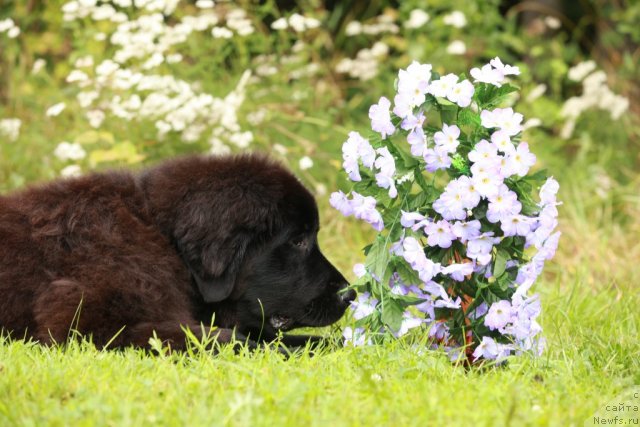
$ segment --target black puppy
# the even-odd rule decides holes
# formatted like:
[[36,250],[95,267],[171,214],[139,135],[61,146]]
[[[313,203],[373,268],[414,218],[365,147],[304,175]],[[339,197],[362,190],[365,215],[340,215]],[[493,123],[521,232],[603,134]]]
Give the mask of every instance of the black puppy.
[[[68,337],[70,328],[91,336],[97,346],[146,346],[153,332],[176,348],[185,347],[184,326],[198,335],[214,318],[217,342],[231,342],[232,330],[253,340],[272,340],[280,332],[303,326],[326,326],[338,320],[355,296],[342,275],[321,254],[316,237],[319,228],[317,207],[312,196],[290,172],[262,155],[246,155],[231,157],[183,157],[136,174],[113,172],[57,181],[0,198],[0,328],[16,337],[33,337],[42,342],[62,342]],[[302,345],[301,337],[284,338],[285,345]]]

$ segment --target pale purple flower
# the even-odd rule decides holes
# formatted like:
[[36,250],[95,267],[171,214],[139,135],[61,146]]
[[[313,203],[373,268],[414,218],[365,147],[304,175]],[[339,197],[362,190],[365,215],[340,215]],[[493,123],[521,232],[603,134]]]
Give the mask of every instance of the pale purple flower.
[[433,209],[445,219],[450,221],[453,220],[462,220],[466,218],[467,214],[464,202],[464,196],[459,186],[454,186],[454,187],[446,189],[433,204]]
[[397,191],[394,178],[396,168],[394,159],[387,147],[383,147],[376,150],[379,156],[375,161],[375,167],[379,169],[379,173],[376,174],[377,185],[382,188],[389,188],[389,197],[394,198],[397,196]]
[[491,111],[484,109],[481,113],[481,122],[482,126],[489,129],[493,128],[497,128],[506,132],[510,136],[516,135],[522,131],[522,125],[523,115],[519,113],[515,113],[512,108],[497,108]]
[[336,209],[340,212],[345,216],[349,216],[353,214],[353,208],[351,202],[345,194],[341,191],[338,191],[331,194],[330,199],[330,205]]
[[342,146],[343,158],[343,167],[352,181],[361,181],[361,176],[359,172],[359,166],[358,162],[360,159],[365,167],[372,168],[376,156],[375,151],[368,141],[361,136],[358,132],[351,131],[347,140]]
[[473,353],[474,361],[479,359],[481,357],[488,360],[492,359],[496,359],[500,353],[498,345],[492,337],[484,336],[481,343],[477,346]]
[[442,273],[448,275],[453,279],[457,281],[464,281],[466,277],[474,272],[474,264],[469,262],[465,263],[453,264],[447,266],[442,269]]
[[518,340],[526,340],[532,338],[542,331],[542,328],[535,319],[535,317],[530,317],[525,311],[518,311],[514,317],[511,324],[507,325],[503,328],[504,334],[512,335],[514,337]]
[[523,215],[519,215],[515,214],[515,215],[503,217],[500,219],[501,223],[501,228],[503,232],[505,237],[518,235],[519,236],[526,236],[531,232],[532,219]]
[[419,106],[425,102],[425,95],[428,89],[431,76],[431,70],[432,68],[430,64],[421,64],[415,61],[413,61],[406,70],[400,70],[398,74],[398,93],[404,98],[408,100],[411,106]]
[[374,164],[377,169],[379,169],[381,174],[391,177],[395,174],[396,168],[394,159],[387,147],[383,147],[376,150],[379,156],[376,159]]
[[377,231],[381,231],[384,227],[382,218],[379,212],[375,209],[376,205],[376,200],[372,197],[365,197],[353,191],[352,190],[353,200],[349,200],[344,193],[340,191],[332,193],[330,200],[331,206],[337,209],[345,216],[354,215],[356,218],[361,219],[371,224]]
[[489,202],[486,217],[489,222],[496,223],[504,218],[511,217],[521,212],[522,204],[518,201],[516,193],[511,190],[504,184],[499,187],[497,192],[489,197]]
[[488,311],[488,304],[485,302],[481,302],[474,310],[474,311],[468,314],[469,319],[474,320],[475,320],[485,315]]
[[553,205],[557,204],[556,196],[559,190],[559,185],[557,181],[553,177],[549,177],[540,189],[539,196],[540,194],[540,206]]
[[460,143],[458,139],[460,135],[460,129],[455,125],[451,125],[443,124],[442,131],[439,131],[434,134],[434,140],[436,145],[441,148],[448,153],[455,153],[457,148]]
[[474,187],[481,196],[486,197],[490,197],[496,194],[499,190],[499,189],[503,184],[503,179],[499,173],[491,173],[491,168],[484,173],[474,173],[471,179],[473,183]]
[[416,238],[412,237],[406,237],[403,241],[403,253],[402,255],[407,262],[412,266],[420,264],[422,262],[422,258],[426,258],[423,247],[420,244]]
[[353,345],[354,347],[363,346],[372,342],[367,340],[364,328],[359,327],[359,328],[352,329],[351,327],[346,327],[343,332],[344,346]]
[[515,281],[521,287],[527,288],[531,286],[535,281],[539,275],[541,271],[540,272],[533,262],[530,262],[520,267]]
[[502,130],[496,130],[491,136],[491,141],[497,148],[499,150],[507,154],[511,154],[515,152],[515,147],[512,142],[510,136],[506,131]]
[[421,228],[422,228],[431,221],[431,220],[416,212],[409,212],[401,211],[401,225],[406,228],[410,228],[414,231],[416,231]]
[[360,294],[357,299],[351,302],[350,307],[353,311],[353,315],[354,319],[359,320],[368,316],[374,312],[378,303],[377,299],[371,297],[370,293],[366,292]]
[[482,233],[479,237],[467,241],[467,247],[466,256],[471,259],[475,260],[480,265],[487,265],[491,260],[491,254],[494,244],[498,243],[501,239],[493,237],[493,232]]
[[559,239],[561,235],[561,232],[557,232],[548,237],[544,243],[541,250],[545,255],[545,259],[549,260],[554,257],[559,243]]
[[399,330],[394,334],[396,337],[400,337],[406,334],[410,330],[414,328],[418,327],[425,323],[425,319],[414,316],[411,312],[405,311],[403,314],[403,319]]
[[488,176],[498,178],[503,178],[504,176],[502,173],[502,156],[495,155],[495,157],[491,157],[487,158],[475,163],[473,163],[470,169],[472,173],[472,177],[477,177]]
[[376,200],[370,196],[365,197],[353,191],[352,190],[353,199],[350,206],[353,208],[353,213],[355,217],[371,224],[376,231],[381,231],[384,227],[382,216],[376,209]]
[[447,99],[461,107],[467,107],[470,105],[474,92],[474,87],[469,80],[463,80],[452,87],[447,94]]
[[470,71],[471,76],[475,79],[476,82],[481,82],[491,84],[500,87],[504,79],[504,75],[496,69],[492,68],[491,64],[487,64],[480,68],[472,68]]
[[425,120],[424,112],[420,111],[417,115],[410,114],[402,121],[401,126],[404,130],[410,131],[407,137],[407,140],[411,147],[411,154],[415,156],[423,156],[426,145],[426,138],[422,126]]
[[474,239],[480,236],[480,231],[481,225],[480,221],[476,220],[472,220],[467,222],[457,221],[452,225],[451,229],[454,235],[463,243],[465,243],[469,240]]
[[360,263],[358,263],[353,266],[353,271],[356,276],[356,277],[360,278],[364,277],[367,273],[366,269],[364,264]]
[[462,204],[465,209],[473,209],[479,204],[481,197],[480,193],[477,190],[471,178],[464,175],[452,181],[447,185],[447,191],[457,191],[461,194]]
[[506,160],[506,164],[503,168],[503,172],[505,176],[510,176],[516,174],[522,177],[526,175],[530,167],[534,165],[536,161],[536,156],[529,151],[528,143],[522,141],[518,146],[515,152],[507,156]]
[[395,127],[391,121],[389,108],[391,104],[389,100],[385,97],[380,97],[378,104],[373,104],[369,110],[369,117],[371,120],[371,126],[373,130],[380,133],[383,139],[394,133]]
[[451,73],[441,77],[439,80],[432,81],[428,88],[428,92],[437,97],[446,98],[448,93],[453,89],[458,81],[458,76]]
[[433,323],[429,331],[429,336],[436,339],[441,341],[448,339],[449,335],[449,328],[445,322],[439,321]]
[[451,166],[451,159],[448,154],[446,150],[440,147],[435,147],[435,149],[426,149],[424,153],[424,159],[426,163],[426,170],[430,172],[434,172],[439,169],[446,169]]
[[520,73],[519,67],[503,64],[498,56],[490,61],[490,65],[492,66],[499,72],[504,76],[509,75],[519,75]]
[[393,113],[397,116],[401,118],[405,118],[412,114],[413,114],[413,105],[411,99],[409,95],[396,94],[394,98],[394,104]]
[[456,300],[452,300],[450,295],[446,291],[443,286],[437,283],[432,281],[427,281],[424,286],[424,290],[430,295],[433,302],[433,306],[437,308],[444,308],[459,309],[461,302],[461,298],[457,296]]
[[492,304],[489,309],[484,319],[484,323],[489,329],[493,330],[500,329],[504,327],[511,321],[514,314],[510,301],[506,300],[502,300]]
[[441,221],[429,223],[425,225],[425,232],[428,236],[427,243],[431,246],[438,246],[442,248],[449,248],[454,240],[456,239],[456,236],[452,233],[450,224],[445,220],[439,220]]
[[498,149],[496,145],[485,140],[481,140],[474,146],[473,150],[469,152],[468,157],[469,160],[475,163],[480,163],[485,164],[495,159],[498,155],[497,151]]
[[442,266],[438,263],[433,263],[431,260],[427,259],[423,248],[415,238],[411,237],[406,237],[403,242],[403,257],[418,274],[421,280],[426,282],[429,281],[440,272]]
[[485,65],[480,69],[478,68],[474,68],[470,70],[470,74],[477,81],[494,85],[500,87],[506,75],[515,75],[520,74],[519,68],[512,66],[503,64],[501,60],[497,57],[490,61],[490,63]]

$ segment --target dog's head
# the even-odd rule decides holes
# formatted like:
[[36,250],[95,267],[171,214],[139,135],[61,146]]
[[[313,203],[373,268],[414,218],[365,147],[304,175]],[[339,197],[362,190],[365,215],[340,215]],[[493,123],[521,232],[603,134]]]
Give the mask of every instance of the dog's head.
[[[233,157],[191,157],[180,159],[151,171],[144,180],[151,208],[160,226],[171,239],[191,273],[200,295],[204,302],[223,308],[222,313],[243,332],[262,331],[263,336],[273,336],[278,332],[304,326],[326,326],[338,320],[355,296],[345,279],[320,251],[317,240],[319,226],[318,213],[314,198],[294,176],[280,165],[262,156],[237,156]],[[216,319],[224,324],[226,319]]]

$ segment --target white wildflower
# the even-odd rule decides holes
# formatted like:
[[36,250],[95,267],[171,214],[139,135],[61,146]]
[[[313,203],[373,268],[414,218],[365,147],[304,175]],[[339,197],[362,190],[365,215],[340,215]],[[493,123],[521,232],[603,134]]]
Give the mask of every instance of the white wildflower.
[[282,17],[276,20],[271,24],[271,28],[275,30],[283,30],[288,28],[288,24],[286,18]]
[[75,61],[74,65],[76,68],[80,68],[91,67],[94,65],[94,61],[92,56],[91,55],[87,55],[79,58]]
[[71,143],[64,141],[58,145],[54,151],[54,155],[60,159],[64,161],[69,160],[80,160],[86,157],[86,153],[80,144],[76,143]]
[[77,177],[81,175],[82,173],[81,167],[79,165],[73,164],[74,165],[69,165],[62,169],[60,173],[61,176],[69,178],[73,177]]
[[20,119],[16,118],[9,118],[5,119],[0,119],[0,135],[4,135],[8,140],[12,142],[16,140],[19,136],[21,125],[22,123]]
[[448,25],[458,28],[462,28],[462,27],[466,26],[467,22],[466,15],[462,12],[457,10],[448,14],[443,17],[443,22]]
[[201,9],[209,9],[214,7],[215,5],[214,1],[210,0],[197,0],[196,3],[196,7],[200,8]]
[[213,27],[211,31],[212,36],[215,38],[219,38],[228,39],[232,37],[234,33],[227,28],[225,27]]
[[546,93],[547,87],[545,84],[539,84],[533,88],[528,94],[525,98],[527,102],[531,103]]
[[555,30],[560,28],[561,26],[561,22],[558,18],[551,16],[545,16],[544,21],[545,25],[550,29]]
[[99,128],[104,120],[105,118],[105,114],[103,111],[99,110],[89,110],[86,114],[86,116],[89,121],[90,126],[94,128]]
[[350,21],[345,28],[345,34],[348,36],[354,36],[358,35],[362,33],[362,24],[358,21]]
[[36,74],[40,72],[46,66],[46,62],[43,58],[39,58],[34,61],[31,72],[32,74]]
[[306,155],[299,160],[299,167],[301,170],[305,170],[310,169],[313,165],[314,164],[312,159]]
[[410,12],[409,20],[404,23],[405,28],[416,29],[421,27],[429,21],[430,17],[428,13],[420,9],[415,9]]
[[7,34],[9,38],[15,38],[19,35],[21,31],[19,27],[13,27],[7,31]]
[[568,79],[575,81],[581,81],[589,74],[596,69],[596,64],[593,60],[589,60],[577,64],[569,69],[568,74]]
[[460,40],[454,40],[448,45],[446,49],[447,53],[451,54],[452,55],[464,55],[466,52],[466,46],[464,42]]
[[46,116],[50,117],[54,117],[59,115],[66,107],[66,105],[63,101],[59,103],[55,104],[50,107],[46,110]]

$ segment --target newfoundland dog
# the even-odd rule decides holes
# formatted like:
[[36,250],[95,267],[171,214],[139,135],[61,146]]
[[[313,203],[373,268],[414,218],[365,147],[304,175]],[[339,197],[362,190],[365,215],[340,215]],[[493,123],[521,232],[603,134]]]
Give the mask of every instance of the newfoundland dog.
[[[176,349],[185,348],[186,328],[198,336],[209,334],[222,343],[231,342],[234,336],[254,342],[274,339],[282,332],[305,326],[326,326],[338,320],[355,296],[346,281],[322,254],[317,243],[318,213],[314,198],[289,171],[261,154],[226,157],[191,156],[172,160],[139,173],[111,172],[59,180],[0,198],[0,329],[15,338],[32,337],[43,343],[64,342],[73,330],[91,337],[95,345],[146,347],[153,333]],[[302,345],[310,336],[283,336],[284,345]]]

